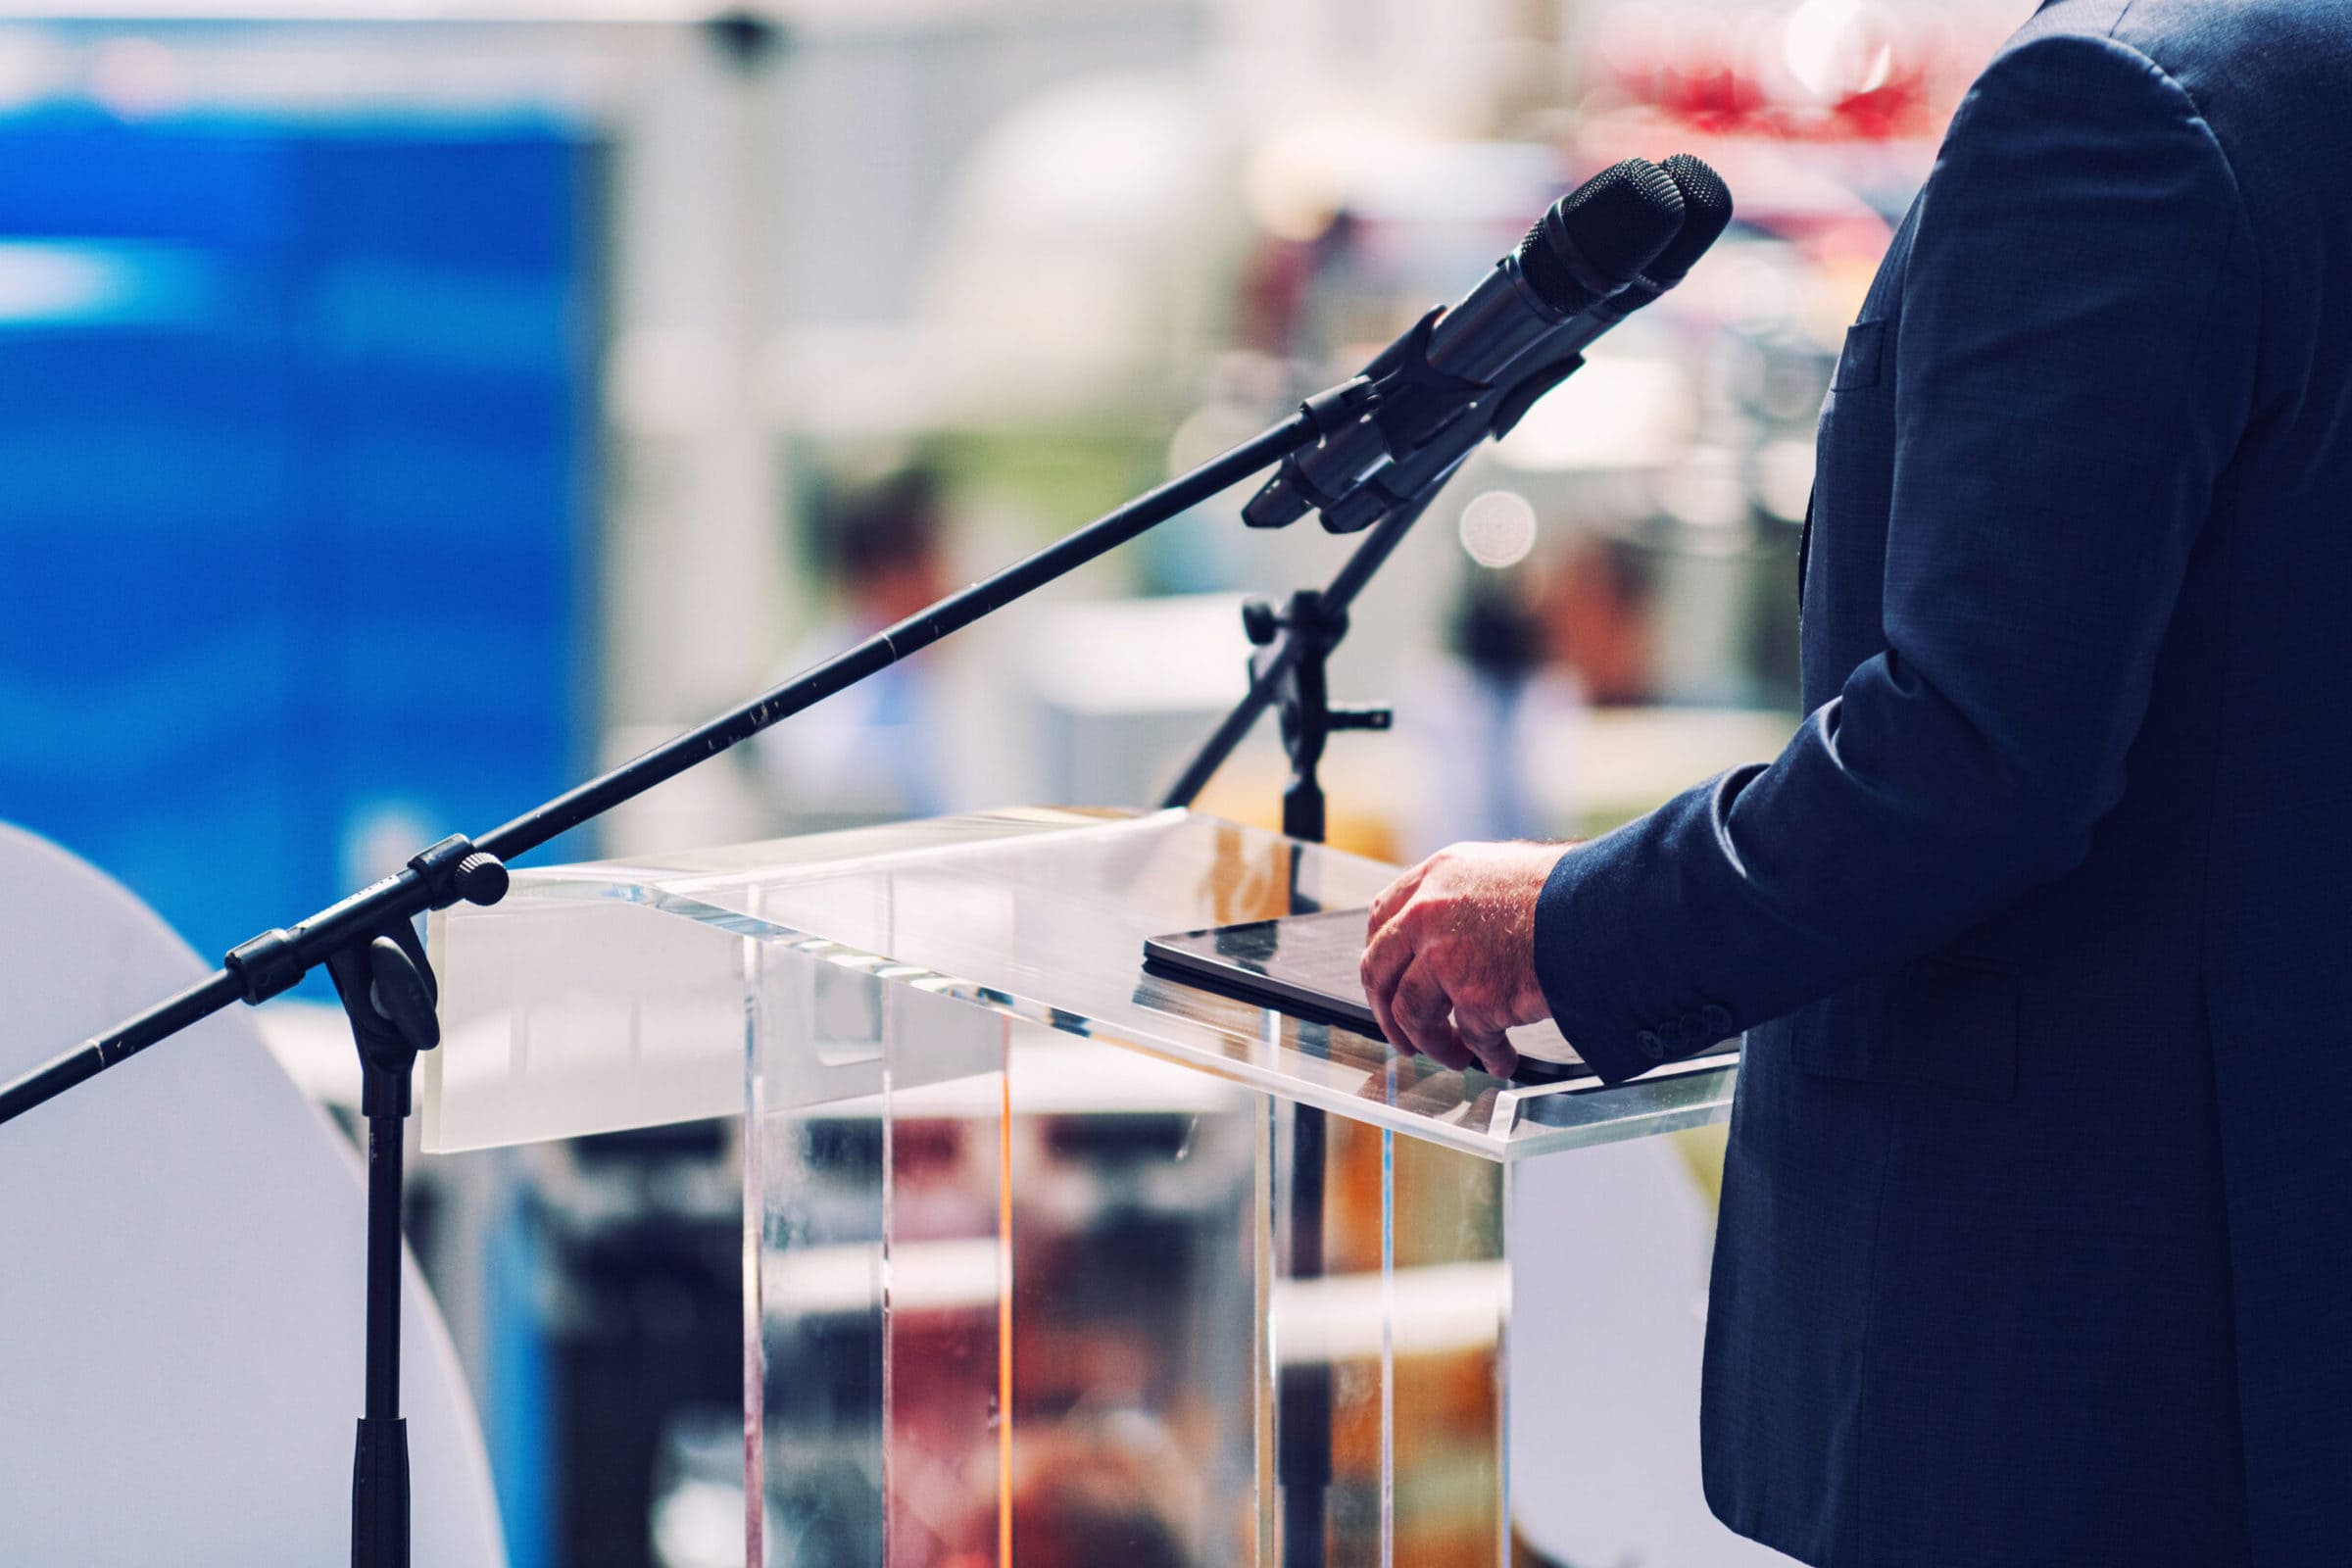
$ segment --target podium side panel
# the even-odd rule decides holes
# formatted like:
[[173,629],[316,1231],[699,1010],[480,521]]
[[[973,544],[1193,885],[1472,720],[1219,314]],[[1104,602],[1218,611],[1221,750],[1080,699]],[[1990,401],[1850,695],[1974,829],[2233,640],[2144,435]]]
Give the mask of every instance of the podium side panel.
[[1267,1100],[1220,1079],[1106,1044],[1021,1023],[1010,1033],[1009,1127],[1012,1281],[1010,1538],[1018,1564],[1112,1564],[1119,1568],[1224,1568],[1256,1560],[1256,1347],[1252,1119],[1266,1115]]
[[1509,1281],[1503,1265],[1503,1165],[1298,1105],[1277,1106],[1264,1144],[1271,1227],[1266,1262],[1275,1272],[1265,1331],[1275,1367],[1271,1477],[1280,1494],[1278,1545],[1261,1564],[1506,1563],[1501,1372]]
[[886,998],[885,1367],[885,1561],[893,1568],[1001,1568],[1009,1561],[1009,1518],[1003,1487],[1010,1431],[1003,1418],[1008,1396],[1010,1199],[1006,1131],[1005,1019],[908,986],[891,986]]
[[751,945],[755,973],[748,1057],[738,1056],[745,1101],[747,1566],[825,1561],[849,1568],[879,1568],[883,1561],[886,1115],[879,990],[868,999],[869,1028],[820,1043],[820,1026],[836,1030],[859,1011],[857,980],[840,989],[820,958],[786,946]]
[[1508,1558],[1503,1362],[1510,1284],[1505,1259],[1505,1166],[1432,1144],[1399,1138],[1395,1145],[1392,1227],[1391,1337],[1394,1359],[1394,1560],[1399,1563],[1442,1562],[1507,1564]]
[[1006,1288],[1004,1019],[925,990],[885,965],[818,941],[759,943],[748,1083],[746,1461],[760,1506],[748,1511],[749,1562],[872,1565],[1001,1562]]

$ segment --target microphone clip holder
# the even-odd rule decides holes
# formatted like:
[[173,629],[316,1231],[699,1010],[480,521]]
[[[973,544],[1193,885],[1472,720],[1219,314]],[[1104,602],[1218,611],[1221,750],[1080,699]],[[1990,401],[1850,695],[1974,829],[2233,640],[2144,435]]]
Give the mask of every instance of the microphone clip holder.
[[[1306,450],[1332,439],[1352,427],[1363,415],[1377,408],[1384,384],[1374,378],[1384,361],[1396,350],[1394,345],[1365,372],[1312,395],[1301,401],[1298,412],[1313,434]],[[1265,488],[1270,491],[1285,485],[1303,503],[1303,511],[1320,511],[1338,501],[1318,487],[1299,462],[1298,451],[1285,456]],[[1260,523],[1245,509],[1244,522],[1250,527],[1287,525],[1295,516],[1272,524]],[[1424,335],[1438,313],[1433,311],[1419,329]]]
[[1315,444],[1289,455],[1242,514],[1249,527],[1281,527],[1311,512],[1320,514],[1327,532],[1354,532],[1369,524],[1346,504],[1362,489],[1352,477],[1338,493],[1317,482],[1310,470],[1311,455],[1370,418],[1386,458],[1401,464],[1469,410],[1491,385],[1453,375],[1435,368],[1427,354],[1434,331],[1448,307],[1434,306],[1409,329],[1381,351],[1358,376],[1303,400],[1299,410],[1315,433]]
[[1398,427],[1396,410],[1402,394],[1412,392],[1433,394],[1441,407],[1450,405],[1456,415],[1488,387],[1488,382],[1471,380],[1438,369],[1429,360],[1428,349],[1437,325],[1448,309],[1441,304],[1428,310],[1413,326],[1379,355],[1368,369],[1373,382],[1369,402],[1370,413],[1394,458],[1403,459],[1452,416],[1443,417],[1427,429]]

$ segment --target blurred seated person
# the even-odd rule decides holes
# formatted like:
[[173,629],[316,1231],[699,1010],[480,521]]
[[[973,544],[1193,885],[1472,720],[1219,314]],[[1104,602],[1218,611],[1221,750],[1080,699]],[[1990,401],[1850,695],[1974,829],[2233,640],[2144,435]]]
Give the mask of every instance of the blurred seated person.
[[[1427,759],[1431,773],[1413,828],[1417,855],[1465,837],[1487,840],[1542,838],[1555,830],[1560,788],[1556,780],[1539,792],[1535,770],[1557,764],[1559,748],[1535,744],[1537,737],[1578,730],[1586,709],[1643,703],[1653,696],[1648,632],[1652,570],[1645,551],[1623,540],[1585,535],[1523,566],[1500,570],[1479,567],[1468,572],[1451,631],[1452,656],[1416,679],[1403,707],[1404,720],[1414,732],[1414,755]],[[1570,801],[1566,817],[1582,819],[1584,803]]]
[[[892,665],[757,737],[751,753],[770,797],[796,831],[812,831],[938,814],[947,809],[935,676],[921,658]],[[910,467],[877,483],[841,495],[823,510],[816,538],[832,608],[802,638],[777,678],[787,677],[854,646],[929,606],[950,589],[944,550],[944,510],[937,476],[925,467]]]

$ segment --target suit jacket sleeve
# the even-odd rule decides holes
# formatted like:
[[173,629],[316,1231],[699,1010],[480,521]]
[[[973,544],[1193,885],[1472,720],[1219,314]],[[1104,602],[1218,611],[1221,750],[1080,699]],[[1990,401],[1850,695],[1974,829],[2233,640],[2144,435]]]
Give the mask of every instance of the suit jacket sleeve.
[[1955,118],[1919,214],[1894,360],[1895,459],[1884,588],[1884,651],[1860,665],[1771,764],[1738,769],[1562,858],[1541,897],[1536,923],[1537,971],[1565,1035],[1611,1081],[1809,1003],[1875,969],[1930,952],[2079,863],[2124,786],[2124,761],[2147,704],[2157,655],[2212,493],[2249,416],[2258,296],[2240,195],[2224,152],[2183,88],[2139,54],[2107,39],[2058,35],[2015,47],[1985,72]]

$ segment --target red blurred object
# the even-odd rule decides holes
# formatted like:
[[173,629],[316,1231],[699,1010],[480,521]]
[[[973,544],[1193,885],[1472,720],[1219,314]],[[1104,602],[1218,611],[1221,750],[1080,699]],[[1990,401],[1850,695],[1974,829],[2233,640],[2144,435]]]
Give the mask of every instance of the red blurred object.
[[1725,38],[1710,38],[1688,47],[1658,74],[1656,106],[1692,127],[1720,134],[1742,127],[1769,110],[1770,102],[1755,73],[1743,68],[1742,50],[1728,47]]
[[1814,6],[1758,8],[1700,18],[1644,4],[1621,5],[1603,18],[1595,33],[1590,75],[1602,112],[1642,112],[1678,126],[1713,136],[1835,142],[1883,142],[1935,136],[1998,40],[1996,29],[1960,24],[1939,13],[1900,14],[1872,4],[1855,4],[1825,15]]

